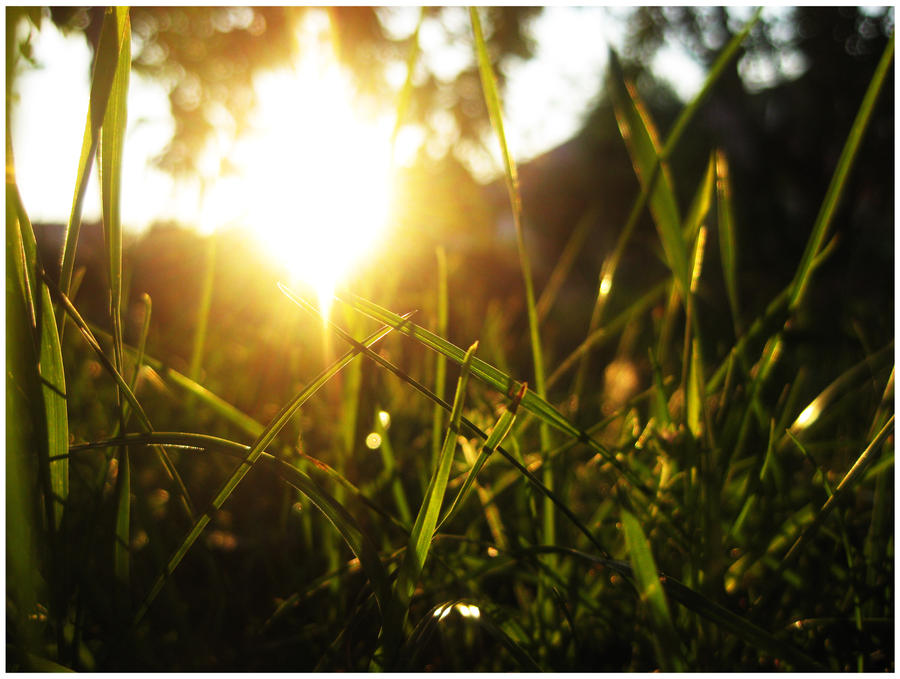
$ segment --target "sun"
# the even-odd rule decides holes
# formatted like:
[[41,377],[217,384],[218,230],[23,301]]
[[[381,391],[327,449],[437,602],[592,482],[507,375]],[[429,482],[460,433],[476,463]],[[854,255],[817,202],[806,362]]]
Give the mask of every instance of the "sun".
[[391,208],[391,134],[393,123],[389,116],[369,120],[354,107],[353,84],[338,64],[327,41],[305,40],[302,58],[291,67],[263,75],[256,80],[257,107],[250,132],[237,139],[228,150],[228,159],[240,174],[222,181],[204,199],[206,212],[227,213],[229,220],[248,226],[267,251],[288,269],[292,284],[304,284],[316,290],[322,311],[327,312],[335,287],[372,252],[383,237]]

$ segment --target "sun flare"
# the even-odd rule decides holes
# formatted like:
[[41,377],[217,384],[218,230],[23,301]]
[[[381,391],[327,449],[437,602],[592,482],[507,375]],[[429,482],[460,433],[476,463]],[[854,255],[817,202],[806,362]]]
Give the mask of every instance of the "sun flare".
[[[391,205],[391,156],[390,141],[392,122],[388,116],[373,120],[361,115],[354,106],[352,83],[337,62],[328,42],[307,41],[311,46],[292,67],[264,75],[255,81],[258,104],[250,132],[236,140],[227,153],[228,160],[240,173],[239,181],[219,180],[216,190],[208,192],[206,209],[217,215],[228,214],[228,220],[249,227],[267,251],[287,268],[292,284],[304,284],[316,290],[321,308],[327,313],[335,286],[352,272],[354,266],[371,254],[384,234]],[[242,209],[227,208],[239,200]]]

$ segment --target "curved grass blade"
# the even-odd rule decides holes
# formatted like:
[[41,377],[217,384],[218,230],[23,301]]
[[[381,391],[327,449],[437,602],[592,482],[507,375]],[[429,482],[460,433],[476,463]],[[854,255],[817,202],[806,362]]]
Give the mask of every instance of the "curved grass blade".
[[[63,252],[61,262],[60,289],[69,297],[81,220],[83,203],[94,157],[99,143],[101,129],[120,58],[120,54],[128,31],[128,7],[107,8],[101,30],[92,77],[90,99],[72,206],[64,238]],[[58,313],[57,322],[61,333],[63,326],[64,312],[60,309]]]
[[[164,571],[157,578],[135,616],[135,623],[140,621],[157,595],[189,549],[197,539],[211,519],[211,514],[222,506],[262,453],[299,408],[327,382],[360,353],[355,347],[321,372],[292,400],[284,406],[257,438],[244,459],[221,488],[213,500],[210,507],[197,521],[171,557]],[[363,345],[370,346],[390,332],[390,327],[383,327],[364,340]],[[379,595],[379,603],[384,611],[384,592],[378,587],[375,592]]]
[[894,52],[894,37],[893,32],[868,87],[839,159],[797,271],[790,286],[789,307],[792,311],[798,306],[807,287],[814,267],[813,262],[820,252],[833,216],[841,196],[877,99],[885,80]]
[[685,671],[686,667],[680,651],[678,636],[673,624],[666,599],[648,541],[636,518],[624,509],[621,514],[627,548],[641,601],[648,607],[652,625],[656,631],[655,643],[657,656],[662,672]]

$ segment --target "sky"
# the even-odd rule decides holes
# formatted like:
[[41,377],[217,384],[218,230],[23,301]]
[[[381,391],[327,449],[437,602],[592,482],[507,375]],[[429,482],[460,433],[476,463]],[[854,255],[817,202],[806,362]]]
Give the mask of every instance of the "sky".
[[[82,35],[63,36],[48,20],[33,38],[34,54],[41,67],[29,70],[18,78],[12,130],[18,182],[27,211],[34,222],[66,222],[70,209],[88,102],[90,53]],[[599,8],[548,7],[532,25],[537,44],[536,58],[515,64],[510,72],[504,107],[509,145],[519,163],[567,140],[577,131],[604,74],[608,43],[621,43],[621,24],[614,14]],[[203,231],[224,226],[241,210],[231,210],[230,215],[216,214],[236,188],[224,181],[206,192],[218,199],[201,201],[196,184],[176,183],[167,174],[150,166],[150,159],[161,152],[174,129],[164,88],[133,73],[129,93],[129,116],[123,176],[123,217],[126,227],[140,232],[156,220],[174,219],[198,225]],[[690,96],[699,86],[703,74],[686,54],[668,51],[658,64],[682,96]],[[259,130],[273,126],[272,112],[284,106],[281,83],[277,74],[261,77],[257,89],[260,99],[256,120]],[[99,219],[99,192],[93,175],[84,209],[85,220]],[[447,69],[458,68],[466,56],[449,52],[437,53]],[[258,135],[254,142],[242,142],[245,157],[253,155],[252,144],[273,146],[278,141]],[[497,161],[493,167],[474,168],[483,179],[500,170]],[[408,143],[407,156],[411,156],[418,140],[413,133],[400,140]],[[380,134],[389,135],[390,121],[379,121]],[[422,35],[423,47],[428,47],[428,36]]]

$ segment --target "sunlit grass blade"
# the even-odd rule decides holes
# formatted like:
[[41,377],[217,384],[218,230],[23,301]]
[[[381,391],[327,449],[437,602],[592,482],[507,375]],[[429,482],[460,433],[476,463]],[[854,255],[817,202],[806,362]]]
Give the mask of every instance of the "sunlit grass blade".
[[476,460],[469,470],[462,486],[451,504],[438,523],[438,529],[447,521],[451,519],[458,507],[462,505],[471,487],[488,458],[503,441],[512,428],[514,423],[518,406],[528,386],[524,384],[508,408],[504,408],[503,412],[491,431]]
[[[405,335],[461,364],[466,352],[458,347],[394,313],[356,295],[346,297],[335,295],[337,300],[378,321],[388,325]],[[627,478],[632,485],[646,494],[649,492],[641,481],[625,467],[603,446],[574,424],[547,401],[529,388],[521,401],[521,406],[554,428],[566,435],[579,440],[596,452]],[[472,357],[470,371],[472,375],[489,386],[511,397],[520,390],[523,384],[477,357]]]
[[657,658],[663,671],[682,671],[686,669],[679,646],[678,636],[673,624],[664,592],[649,543],[637,519],[630,513],[623,510],[621,516],[628,552],[641,601],[648,609],[652,625],[655,629]]
[[[131,62],[131,37],[129,16],[126,9],[122,20],[123,24],[113,81],[100,133],[100,178],[103,231],[106,248],[110,311],[113,329],[114,365],[120,375],[124,373],[123,335],[121,317],[122,289],[122,253],[121,186],[123,150],[127,119],[127,99]],[[120,450],[117,483],[116,539],[114,549],[114,569],[117,580],[127,588],[130,580],[130,542],[131,471],[127,448]],[[121,428],[125,426],[124,406],[119,395],[119,415]]]
[[[143,429],[148,432],[152,432],[153,428],[143,408],[124,378],[105,354],[86,323],[68,298],[53,286],[48,285],[49,290],[72,320],[98,359],[99,363],[113,378],[122,395],[132,407]],[[179,496],[189,517],[193,518],[194,510],[188,491],[180,475],[165,450],[160,447],[156,449],[161,463],[178,490]]]
[[[48,287],[41,275],[43,270],[38,258],[37,245],[31,223],[26,213],[16,186],[10,149],[8,155],[6,196],[8,208],[7,219],[8,240],[12,235],[15,251],[22,254],[15,270],[22,283],[30,321],[28,335],[37,353],[35,365],[39,380],[40,393],[34,416],[40,411],[39,448],[46,459],[56,456],[68,445],[68,422],[66,385],[61,348]],[[59,529],[69,490],[69,471],[67,461],[45,462],[40,464],[47,464],[46,475],[49,483],[47,501],[50,505],[54,529]]]
[[[210,507],[197,521],[171,557],[164,571],[157,578],[135,616],[135,622],[140,621],[159,592],[211,519],[211,514],[222,506],[264,450],[269,445],[298,409],[327,382],[360,353],[358,349],[353,348],[316,376],[295,398],[285,405],[257,438],[244,459],[221,488],[213,500]],[[383,327],[364,340],[362,344],[367,345],[373,344],[390,332],[390,327]],[[379,602],[383,607],[384,601],[379,590]]]
[[814,260],[820,252],[833,216],[842,195],[849,174],[876,102],[893,59],[894,47],[894,37],[892,33],[866,92],[844,146],[811,233],[796,273],[790,287],[789,308],[793,310],[801,301],[809,282]]
[[723,275],[736,337],[740,337],[742,333],[737,283],[737,245],[732,200],[732,191],[728,165],[724,152],[719,149],[715,158],[716,185],[717,195],[719,241]]
[[[437,334],[442,337],[447,335],[448,313],[448,280],[446,254],[444,248],[440,247],[436,250],[437,264],[438,287],[437,306]],[[439,405],[435,404],[432,415],[432,460],[435,465],[440,452],[443,411]],[[435,385],[434,390],[437,395],[444,399],[446,379],[446,357],[438,352],[435,356]]]
[[[546,400],[544,364],[539,325],[529,257],[525,243],[521,219],[522,205],[516,165],[508,146],[504,130],[503,115],[499,92],[482,30],[477,7],[470,7],[469,12],[482,86],[489,115],[499,142],[504,164],[506,180],[515,228],[520,266],[524,282],[530,342],[533,362],[535,390],[539,398]],[[544,538],[549,545],[555,543],[555,514],[553,505],[548,500],[544,506]],[[549,451],[552,447],[549,429],[543,421],[539,430],[542,451]],[[552,490],[554,485],[553,470],[551,464],[544,468],[544,484]]]
[[[90,99],[81,153],[78,168],[73,203],[65,234],[61,264],[60,287],[64,294],[69,295],[81,222],[83,203],[93,162],[100,139],[100,132],[120,60],[120,53],[130,31],[127,6],[107,9],[101,30],[92,77]],[[58,324],[61,332],[64,313],[61,309],[58,314]]]
[[893,431],[894,427],[894,415],[889,420],[857,459],[851,468],[844,476],[832,495],[818,511],[812,521],[804,530],[785,555],[780,566],[780,570],[786,568],[797,559],[804,546],[811,540],[835,507],[847,498],[850,492],[862,478],[866,470],[876,458],[886,440]]
[[799,436],[814,426],[822,415],[830,413],[829,406],[842,395],[846,393],[851,387],[877,370],[885,368],[893,357],[894,342],[892,340],[889,344],[845,371],[835,379],[800,412],[789,428],[790,433]]
[[649,185],[654,174],[659,173],[649,198],[650,207],[668,263],[683,294],[687,293],[690,283],[690,275],[687,249],[681,231],[681,220],[675,198],[671,176],[668,167],[660,158],[658,136],[645,108],[639,99],[636,90],[625,81],[621,66],[614,52],[610,50],[610,90],[620,131],[628,149],[637,176],[642,185]]
[[414,589],[424,567],[438,520],[448,481],[454,453],[456,448],[472,357],[477,348],[476,341],[465,354],[457,384],[448,427],[437,464],[434,470],[411,532],[405,555],[398,572],[391,601],[391,611],[387,617],[385,631],[385,644],[389,659],[393,656],[397,635],[403,628]]
[[[600,327],[606,302],[612,289],[615,276],[622,253],[658,179],[660,166],[656,164],[647,182],[643,184],[611,255],[603,263],[599,278],[598,291],[588,331],[589,336]],[[670,158],[678,144],[684,131],[719,78],[737,54],[739,48],[760,16],[761,7],[755,13],[742,30],[731,39],[714,63],[700,89],[688,105],[683,109],[668,135],[661,156],[662,160]],[[580,395],[587,370],[588,353],[584,353],[580,362],[573,391],[574,395]]]
[[[499,445],[496,449],[515,469],[517,473],[523,477],[545,497],[549,499],[588,539],[602,554],[608,553],[593,534],[553,491],[544,486],[539,479],[512,454]],[[425,386],[414,379],[378,354],[359,344],[338,326],[329,320],[330,324],[344,340],[363,352],[369,358],[409,384],[427,398],[448,412],[452,411],[452,406],[432,392]],[[292,293],[288,288],[279,284],[281,291],[298,305],[316,315],[321,315],[316,306]],[[462,417],[461,422],[472,433],[485,441],[489,436],[467,418]],[[384,309],[387,319],[400,318],[402,323],[391,326],[403,333],[407,322],[401,318]],[[410,323],[409,325],[425,333],[426,331]],[[583,438],[576,438],[572,442],[582,442]],[[519,388],[519,393],[523,390],[524,382]],[[472,364],[479,359],[472,357]],[[583,432],[584,436],[591,440],[588,434]],[[618,464],[612,457],[612,464]],[[527,392],[521,399],[527,398]],[[427,346],[431,346],[426,342],[422,342]],[[592,442],[599,448],[599,444]]]

